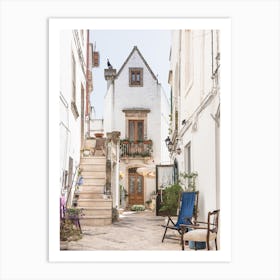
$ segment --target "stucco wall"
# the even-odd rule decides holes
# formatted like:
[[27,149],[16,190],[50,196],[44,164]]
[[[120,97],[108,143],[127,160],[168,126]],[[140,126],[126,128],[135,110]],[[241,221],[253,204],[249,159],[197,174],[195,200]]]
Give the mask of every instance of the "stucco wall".
[[[84,108],[86,108],[86,83],[85,76],[82,70],[82,67],[79,60],[77,48],[74,40],[72,31],[62,31],[60,35],[60,137],[60,161],[61,175],[63,170],[68,170],[68,165],[69,157],[72,157],[74,165],[73,170],[74,173],[75,167],[79,164],[80,158],[81,136],[81,90],[83,85],[84,91]],[[76,104],[79,116],[76,120],[71,110],[72,92],[72,52],[76,62]],[[81,43],[82,51],[86,62],[86,50],[87,34],[84,30],[84,44]],[[79,37],[81,41],[81,35],[79,32]],[[85,126],[85,132],[86,130],[86,124]]]
[[[124,109],[148,109],[146,127],[147,134],[144,133],[144,137],[153,141],[153,159],[148,164],[154,165],[159,164],[162,160],[162,158],[167,159],[162,154],[162,152],[166,153],[164,140],[168,132],[168,124],[164,118],[168,119],[169,109],[168,101],[157,80],[151,73],[137,51],[135,50],[123,68],[109,88],[105,97],[104,124],[104,128],[105,132],[118,131],[121,133],[120,138],[122,139],[127,138],[126,119]],[[126,176],[119,182],[127,188],[128,181],[128,167],[140,167],[147,164],[142,157],[139,159],[131,159],[127,162],[121,161],[120,166],[120,170]],[[143,86],[139,87],[133,87],[129,86],[129,67],[134,68],[143,68]],[[144,178],[144,202],[150,199],[150,195],[155,189],[155,178]]]
[[[198,30],[192,31],[182,30],[173,31],[171,60],[172,78],[171,82],[173,97],[173,111],[178,110],[178,133],[177,135],[180,139],[180,146],[183,152],[179,155],[173,154],[173,160],[176,158],[178,162],[179,172],[187,172],[185,151],[187,143],[191,143],[191,171],[198,171],[197,184],[197,188],[200,192],[199,201],[199,218],[205,220],[209,211],[219,207],[219,199],[217,193],[219,194],[219,168],[217,142],[218,144],[219,129],[213,118],[217,112],[219,104],[219,92],[211,96],[214,84],[211,78],[212,74],[212,65],[211,30]],[[218,49],[216,31],[213,32],[213,57],[216,57]],[[175,121],[173,112],[173,133],[174,133]],[[182,124],[183,119],[188,123],[186,125]]]
[[[105,97],[104,128],[105,132],[116,130],[121,132],[121,138],[127,137],[126,133],[125,118],[125,114],[122,109],[140,108],[149,109],[150,111],[147,115],[147,133],[146,137],[153,140],[154,145],[153,146],[153,155],[156,162],[160,162],[161,158],[161,150],[162,146],[161,137],[161,130],[167,127],[161,129],[162,124],[161,111],[161,102],[166,102],[166,99],[161,100],[161,96],[163,93],[158,88],[160,87],[147,68],[145,64],[136,51],[134,52],[130,59],[114,82],[114,95],[113,92],[113,84],[109,89]],[[129,87],[129,67],[140,67],[144,68],[143,73],[143,87]],[[112,113],[114,117],[110,117]]]

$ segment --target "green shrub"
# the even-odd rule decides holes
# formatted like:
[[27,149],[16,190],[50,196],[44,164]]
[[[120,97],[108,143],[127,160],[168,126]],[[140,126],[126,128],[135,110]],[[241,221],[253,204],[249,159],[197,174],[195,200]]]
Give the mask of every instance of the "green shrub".
[[145,210],[145,206],[143,205],[134,205],[131,207],[131,211],[144,211]]
[[179,198],[180,194],[183,190],[180,184],[174,184],[169,187],[166,188],[163,192],[163,201],[159,210],[161,212],[166,212],[170,215],[174,216],[177,215],[177,211]]

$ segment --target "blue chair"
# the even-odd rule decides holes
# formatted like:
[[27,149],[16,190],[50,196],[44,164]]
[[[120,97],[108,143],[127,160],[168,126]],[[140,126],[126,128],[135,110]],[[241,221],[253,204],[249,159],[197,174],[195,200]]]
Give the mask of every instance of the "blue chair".
[[166,225],[162,225],[165,229],[163,236],[162,241],[163,242],[166,236],[166,233],[168,229],[175,230],[182,236],[183,233],[181,228],[180,225],[188,225],[192,224],[192,219],[196,220],[197,216],[197,213],[196,208],[197,210],[199,192],[197,191],[195,192],[182,192],[180,196],[179,203],[179,213],[178,218],[176,223],[172,220],[171,216],[168,216],[168,220]]

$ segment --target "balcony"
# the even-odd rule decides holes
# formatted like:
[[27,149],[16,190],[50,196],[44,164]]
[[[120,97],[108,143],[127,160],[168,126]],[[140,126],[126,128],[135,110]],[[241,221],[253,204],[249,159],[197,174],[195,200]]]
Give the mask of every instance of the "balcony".
[[124,158],[133,157],[133,158],[138,157],[142,158],[151,157],[152,155],[152,140],[135,141],[131,141],[126,139],[124,139],[120,141],[120,157]]

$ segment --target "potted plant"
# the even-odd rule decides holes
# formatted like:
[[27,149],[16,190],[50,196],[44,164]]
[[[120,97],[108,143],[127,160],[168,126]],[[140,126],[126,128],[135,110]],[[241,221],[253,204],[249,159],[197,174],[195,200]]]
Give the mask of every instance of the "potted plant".
[[102,133],[96,133],[94,134],[96,138],[102,138],[104,134]]
[[65,218],[61,219],[60,222],[60,249],[63,250],[67,250],[68,248],[68,243],[71,241],[77,241],[82,238],[82,234],[80,229],[77,225],[77,220],[79,217],[79,215],[82,215],[82,211],[83,209],[72,208],[68,208],[67,210],[66,208],[66,214]]

